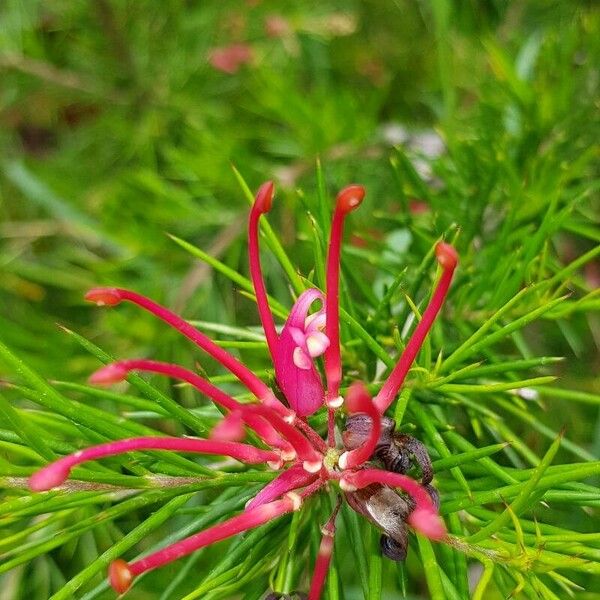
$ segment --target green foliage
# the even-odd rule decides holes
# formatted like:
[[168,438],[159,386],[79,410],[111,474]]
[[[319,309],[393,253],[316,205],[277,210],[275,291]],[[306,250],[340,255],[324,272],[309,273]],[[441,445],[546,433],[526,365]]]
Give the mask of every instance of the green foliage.
[[[248,397],[235,381],[165,327],[127,305],[107,312],[83,306],[82,295],[92,285],[107,284],[133,288],[176,309],[238,355],[267,381],[273,378],[247,274],[244,226],[249,191],[269,177],[278,181],[278,195],[263,236],[267,283],[275,316],[284,318],[294,296],[309,285],[322,286],[332,199],[339,188],[353,180],[367,186],[366,202],[351,220],[343,257],[342,332],[345,385],[360,377],[377,391],[426,303],[436,277],[432,248],[440,237],[454,242],[462,258],[448,301],[391,412],[402,430],[423,440],[433,457],[443,514],[452,536],[441,545],[413,536],[408,561],[402,566],[381,557],[373,527],[343,507],[326,595],[330,600],[368,598],[595,598],[600,574],[599,498],[600,448],[598,365],[598,78],[600,23],[594,4],[549,1],[309,2],[45,2],[35,1],[0,4],[0,215],[0,488],[0,587],[3,599],[114,598],[105,581],[106,564],[118,556],[131,559],[234,515],[273,473],[161,452],[136,453],[78,467],[64,490],[30,495],[24,478],[50,459],[105,440],[160,433],[205,435],[221,414],[187,387],[133,376],[117,391],[86,386],[84,377],[112,357],[146,356],[192,366],[197,359],[212,381],[242,398]],[[284,591],[305,589],[332,500],[324,496],[294,514],[143,576],[127,598],[260,598],[269,587]],[[241,42],[252,45],[253,61],[231,75],[216,70],[207,60],[213,48]],[[277,37],[264,33],[271,17],[282,16],[285,27]]]

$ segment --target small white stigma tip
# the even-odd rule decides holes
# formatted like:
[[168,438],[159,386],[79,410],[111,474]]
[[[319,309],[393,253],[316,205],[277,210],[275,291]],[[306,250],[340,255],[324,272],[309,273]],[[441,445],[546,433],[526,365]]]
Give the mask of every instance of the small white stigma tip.
[[300,495],[294,492],[288,492],[285,496],[292,501],[293,509],[295,511],[299,510],[302,504],[302,499]]
[[320,460],[316,461],[304,461],[303,463],[303,469],[310,473],[315,473],[319,472],[322,466],[322,462],[323,461]]
[[348,468],[347,462],[348,460],[348,452],[344,452],[339,458],[338,460],[338,464],[340,468],[344,470]]
[[341,395],[337,397],[326,401],[326,405],[330,408],[336,409],[341,407],[344,403],[344,399]]
[[340,488],[344,491],[349,492],[353,492],[357,490],[358,488],[354,485],[350,483],[342,477],[340,480]]
[[282,468],[283,464],[283,460],[279,460],[277,461],[267,461],[267,464],[269,468],[275,471],[276,471]]
[[295,422],[296,418],[296,414],[293,412],[291,412],[283,417],[283,420],[288,424],[293,425]]

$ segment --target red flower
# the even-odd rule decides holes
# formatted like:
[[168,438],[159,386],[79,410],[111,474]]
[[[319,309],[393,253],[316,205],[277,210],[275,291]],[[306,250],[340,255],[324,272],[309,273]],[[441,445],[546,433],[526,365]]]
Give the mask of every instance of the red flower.
[[[228,456],[249,464],[265,464],[282,472],[253,498],[242,513],[130,564],[118,559],[109,568],[109,581],[119,594],[128,590],[136,576],[175,560],[194,551],[300,509],[304,501],[330,483],[338,486],[352,507],[382,526],[365,508],[371,491],[387,494],[406,509],[407,523],[435,541],[445,536],[445,528],[436,508],[436,495],[429,484],[433,473],[423,467],[423,486],[396,469],[394,462],[383,460],[386,469],[375,468],[369,461],[381,457],[382,446],[393,430],[393,422],[383,415],[395,398],[447,294],[457,262],[457,253],[449,244],[439,243],[435,252],[443,272],[429,304],[398,362],[373,400],[362,382],[353,382],[344,399],[340,394],[342,371],[339,326],[339,283],[342,234],[346,216],[360,206],[366,192],[360,184],[346,187],[337,196],[327,260],[326,293],[310,288],[297,299],[280,333],[275,326],[262,276],[259,249],[259,222],[262,215],[270,211],[274,186],[269,182],[260,187],[248,220],[250,270],[259,312],[279,387],[287,402],[287,407],[253,372],[178,315],[135,292],[116,288],[95,288],[85,298],[99,305],[115,306],[124,300],[139,305],[183,334],[234,374],[256,397],[256,403],[242,404],[192,371],[176,365],[147,360],[125,360],[104,367],[91,376],[90,382],[107,385],[125,379],[132,370],[158,373],[187,382],[229,412],[213,430],[209,439],[159,437],[126,439],[96,446],[57,460],[30,476],[30,490],[41,491],[56,487],[68,478],[72,467],[83,462],[135,450],[167,450]],[[332,553],[335,521],[342,495],[336,509],[324,528],[308,600],[320,599]],[[336,448],[335,415],[343,403],[355,421],[354,430],[344,433],[345,448]],[[308,423],[305,418],[323,407],[328,411],[328,426],[325,440]],[[386,555],[405,553],[405,548],[397,547],[407,535],[403,529],[396,535],[382,527],[391,546]],[[238,441],[244,437],[244,427],[252,429],[270,450],[264,450]],[[314,359],[323,356],[325,379],[324,383]],[[413,440],[413,453],[424,466],[423,450],[415,449]],[[404,500],[392,490],[398,487],[409,496]],[[309,313],[313,302],[321,302],[319,310]]]

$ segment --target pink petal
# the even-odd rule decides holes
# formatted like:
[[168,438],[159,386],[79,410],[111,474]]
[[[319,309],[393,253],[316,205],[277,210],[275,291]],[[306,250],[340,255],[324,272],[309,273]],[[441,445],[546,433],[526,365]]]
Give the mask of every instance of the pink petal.
[[324,296],[317,288],[310,288],[301,294],[292,308],[289,315],[284,328],[288,327],[295,327],[301,330],[304,330],[304,326],[307,318],[309,310],[312,304],[317,300],[324,302]]
[[305,320],[305,324],[304,328],[307,335],[315,331],[321,331],[325,329],[326,323],[326,315],[324,310],[321,310],[308,316]]
[[312,362],[310,356],[306,354],[302,348],[296,347],[293,352],[293,359],[294,365],[303,370],[309,370],[312,366]]
[[308,352],[309,355],[314,358],[319,356],[323,354],[330,344],[329,339],[324,333],[317,331],[307,336],[305,341]]
[[306,340],[306,336],[304,332],[300,329],[296,327],[289,327],[289,332],[296,345],[303,348],[305,344]]
[[323,301],[323,296],[319,290],[309,289],[302,294],[293,307],[281,333],[274,362],[277,381],[291,408],[300,416],[307,416],[312,414],[323,405],[324,395],[323,385],[319,374],[312,361],[308,369],[301,369],[294,361],[294,352],[298,345],[294,339],[293,328],[303,330],[306,317],[313,302],[317,300]]

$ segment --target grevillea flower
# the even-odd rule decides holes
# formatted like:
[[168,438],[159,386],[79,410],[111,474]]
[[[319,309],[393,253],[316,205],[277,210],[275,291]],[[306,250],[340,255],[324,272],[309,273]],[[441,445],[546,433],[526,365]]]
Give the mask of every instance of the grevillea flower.
[[[431,299],[403,353],[374,399],[362,382],[351,383],[343,397],[339,310],[340,256],[346,216],[360,206],[366,192],[361,185],[350,185],[337,194],[328,253],[325,291],[309,288],[299,296],[281,330],[276,327],[262,276],[259,248],[259,219],[272,208],[273,184],[267,181],[258,191],[248,221],[250,271],[259,313],[282,399],[245,365],[183,319],[157,303],[134,292],[117,288],[94,288],[85,297],[98,305],[113,306],[125,301],[134,303],[179,331],[236,376],[255,398],[253,403],[241,403],[194,372],[181,366],[145,359],[125,360],[105,366],[89,377],[92,384],[107,385],[123,380],[132,372],[150,372],[185,381],[227,412],[212,431],[209,439],[161,437],[148,437],[120,440],[85,449],[55,461],[33,474],[29,480],[30,490],[40,492],[57,487],[68,478],[73,467],[84,462],[132,451],[159,450],[226,456],[251,465],[266,465],[281,472],[248,502],[242,513],[131,563],[116,559],[109,568],[109,582],[116,591],[123,594],[139,575],[173,561],[199,549],[261,525],[290,512],[300,510],[306,500],[327,486],[340,489],[336,509],[324,527],[308,598],[314,600],[320,598],[333,551],[336,515],[343,500],[383,530],[382,549],[387,556],[401,559],[406,555],[406,523],[431,539],[441,540],[447,531],[437,511],[438,496],[431,484],[431,463],[422,444],[411,438],[406,447],[423,469],[421,484],[405,474],[408,458],[392,448],[394,422],[383,415],[394,400],[445,299],[458,261],[454,248],[441,241],[436,247],[436,254],[442,273]],[[322,409],[327,411],[327,431],[324,438],[308,424],[307,417]],[[336,436],[336,416],[344,405],[348,416],[346,432]],[[261,448],[241,442],[247,430],[253,431],[267,448]],[[389,525],[389,516],[378,514],[377,503],[391,504],[390,513],[399,522]],[[336,439],[343,439],[345,447],[338,447]]]

